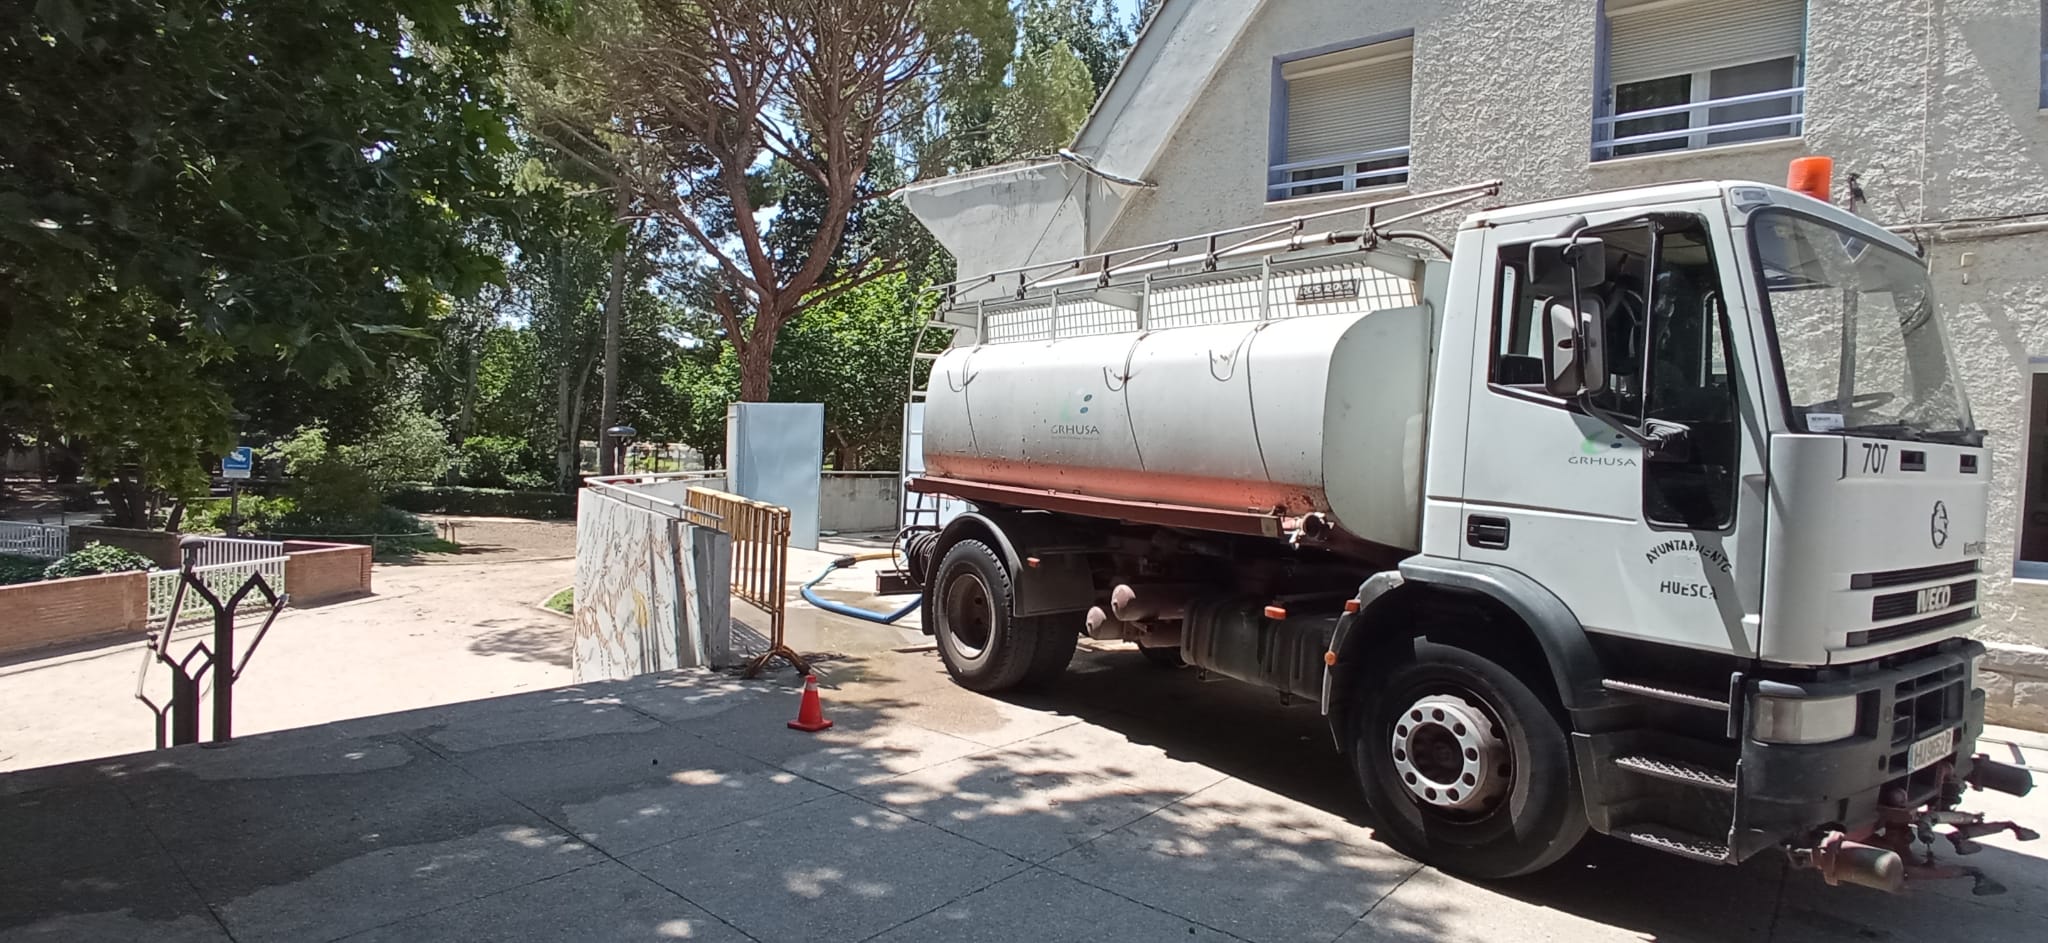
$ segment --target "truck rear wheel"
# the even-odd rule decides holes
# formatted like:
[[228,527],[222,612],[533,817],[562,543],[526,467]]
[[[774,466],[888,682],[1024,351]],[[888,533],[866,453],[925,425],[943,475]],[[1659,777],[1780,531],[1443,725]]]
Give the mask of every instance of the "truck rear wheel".
[[1015,617],[1012,580],[994,550],[980,540],[968,539],[956,543],[943,557],[931,582],[935,636],[942,662],[956,682],[973,691],[992,692],[1048,682],[1064,671],[1075,649],[1079,631],[1071,627],[1063,631],[1056,617]]
[[1388,843],[1425,863],[1474,878],[1502,878],[1530,873],[1554,863],[1576,845],[1588,829],[1568,736],[1552,706],[1511,670],[1479,652],[1418,638],[1397,643],[1363,689],[1351,746],[1353,769]]

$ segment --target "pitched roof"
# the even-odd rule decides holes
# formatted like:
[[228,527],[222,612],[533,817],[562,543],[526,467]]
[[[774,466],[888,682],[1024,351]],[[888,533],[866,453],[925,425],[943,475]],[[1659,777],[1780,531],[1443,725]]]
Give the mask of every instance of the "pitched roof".
[[[1090,175],[1070,162],[1056,158],[1010,163],[912,183],[898,192],[908,208],[960,262],[963,277],[1044,258],[1047,249],[1071,255],[1095,250],[1126,202],[1128,188]],[[1265,0],[1166,0],[1146,23],[1069,149],[1096,168],[1113,175],[1143,179],[1156,167],[1180,123]],[[1019,202],[1034,205],[1020,214]]]

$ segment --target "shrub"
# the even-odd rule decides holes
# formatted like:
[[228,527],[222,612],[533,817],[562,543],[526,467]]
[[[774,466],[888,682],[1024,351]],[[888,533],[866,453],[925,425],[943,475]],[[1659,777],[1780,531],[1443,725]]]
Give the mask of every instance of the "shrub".
[[551,519],[573,518],[575,512],[575,496],[545,491],[523,491],[455,486],[416,485],[393,493],[389,499],[392,505],[414,512]]
[[385,506],[366,512],[332,512],[301,507],[279,516],[262,531],[276,536],[295,537],[366,537],[431,533],[432,527],[413,514],[398,508]]
[[537,488],[546,486],[546,478],[531,448],[525,440],[511,436],[474,436],[464,441],[459,448],[457,463],[460,483],[465,486],[495,488]]
[[376,514],[386,493],[403,482],[437,478],[448,469],[449,452],[441,425],[415,406],[402,404],[382,407],[371,423],[372,431],[356,444],[336,445],[329,442],[326,429],[318,424],[301,428],[268,449],[265,456],[281,460],[292,479],[292,494],[300,511],[328,518]]
[[48,561],[38,558],[14,554],[0,554],[0,585],[11,585],[39,581],[44,578],[44,572],[49,565]]
[[[260,534],[275,529],[279,519],[297,509],[296,500],[286,496],[268,496],[245,494],[239,499],[239,510],[242,518],[241,534]],[[225,534],[231,501],[224,498],[209,498],[190,502],[186,506],[186,513],[179,529],[182,533],[199,534]]]
[[154,566],[150,559],[132,551],[99,542],[94,542],[49,564],[43,572],[45,579],[57,579],[126,571],[149,570]]

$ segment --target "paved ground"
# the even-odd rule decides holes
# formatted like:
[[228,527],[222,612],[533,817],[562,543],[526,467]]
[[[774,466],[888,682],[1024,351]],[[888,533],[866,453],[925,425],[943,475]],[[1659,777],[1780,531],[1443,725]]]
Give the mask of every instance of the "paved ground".
[[[1122,646],[1082,652],[1063,686],[1036,698],[986,699],[952,686],[920,634],[792,609],[791,640],[821,658],[834,730],[814,737],[785,729],[797,699],[789,673],[753,684],[708,671],[568,688],[567,623],[527,606],[570,580],[568,560],[481,564],[459,561],[377,569],[378,598],[293,614],[264,644],[241,690],[242,731],[276,730],[217,748],[195,747],[44,766],[147,747],[147,715],[131,701],[133,648],[0,667],[0,783],[0,940],[1022,940],[1723,940],[2048,939],[2048,848],[1994,837],[1975,859],[2011,891],[1979,899],[1957,884],[1923,885],[1902,898],[1834,888],[1765,860],[1739,869],[1708,868],[1597,839],[1561,866],[1531,879],[1480,886],[1419,867],[1378,843],[1312,708],[1282,707],[1268,692],[1153,667]],[[820,585],[826,597],[873,607],[871,570],[844,570]],[[1977,808],[2048,823],[2048,796],[2016,801],[1980,793]],[[2048,737],[2001,749],[2048,774]],[[812,578],[832,554],[796,554],[791,586]]]
[[[476,564],[469,555],[452,555],[414,564],[376,566],[373,597],[284,613],[254,654],[237,688],[236,730],[253,733],[570,684],[570,622],[532,606],[573,580],[572,559]],[[150,712],[133,698],[140,643],[126,643],[0,663],[0,771],[127,753],[153,746]],[[207,627],[187,630],[172,644],[179,653],[211,635]],[[168,678],[162,666],[150,667],[150,690],[162,704]]]
[[[1993,838],[1974,860],[2013,889],[2005,897],[1971,898],[1964,887],[1929,884],[1902,898],[1834,888],[1766,861],[1735,870],[1704,867],[1601,841],[1540,877],[1485,886],[1450,878],[1387,851],[1364,822],[1311,710],[1283,708],[1253,689],[1152,668],[1132,651],[1085,652],[1065,686],[1034,701],[981,698],[950,685],[932,654],[883,652],[829,663],[831,731],[814,737],[785,729],[797,696],[791,685],[696,673],[523,694],[249,738],[223,748],[187,748],[0,776],[0,939],[159,940],[1019,940],[1858,940],[1919,938],[2032,941],[2048,938],[2048,865],[2040,850]],[[2037,798],[1999,809],[2041,820],[2048,805]]]

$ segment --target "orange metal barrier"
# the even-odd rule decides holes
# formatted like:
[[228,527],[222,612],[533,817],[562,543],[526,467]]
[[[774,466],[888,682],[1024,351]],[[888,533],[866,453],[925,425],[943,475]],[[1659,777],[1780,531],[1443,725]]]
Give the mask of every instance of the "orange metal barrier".
[[770,649],[749,662],[744,676],[752,678],[776,658],[784,659],[801,674],[810,672],[809,664],[785,642],[786,582],[791,526],[790,509],[707,488],[688,488],[686,502],[690,509],[716,518],[715,526],[732,537],[732,595],[768,614],[770,621]]

